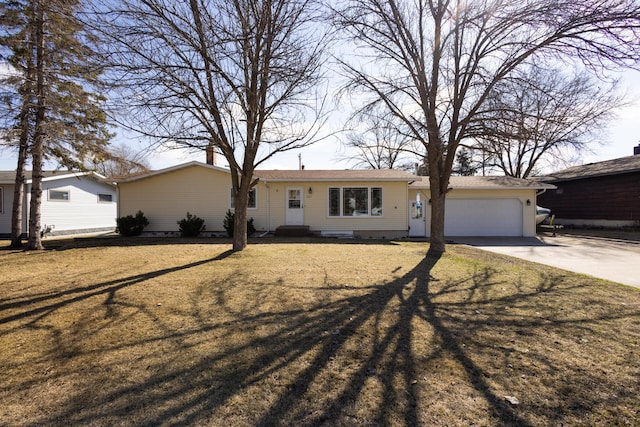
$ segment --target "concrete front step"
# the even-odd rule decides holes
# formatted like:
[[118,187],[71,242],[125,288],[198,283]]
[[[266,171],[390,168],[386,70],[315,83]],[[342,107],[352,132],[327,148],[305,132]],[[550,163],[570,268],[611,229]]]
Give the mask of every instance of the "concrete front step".
[[310,235],[310,227],[303,225],[283,225],[278,227],[277,227],[275,231],[275,235],[279,237],[305,237]]

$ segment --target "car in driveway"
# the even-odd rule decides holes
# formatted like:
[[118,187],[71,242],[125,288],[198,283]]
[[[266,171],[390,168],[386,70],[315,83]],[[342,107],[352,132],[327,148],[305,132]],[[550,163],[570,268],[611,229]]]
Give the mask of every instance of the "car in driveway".
[[551,214],[551,210],[547,208],[546,208],[536,205],[536,225],[538,225],[544,222]]

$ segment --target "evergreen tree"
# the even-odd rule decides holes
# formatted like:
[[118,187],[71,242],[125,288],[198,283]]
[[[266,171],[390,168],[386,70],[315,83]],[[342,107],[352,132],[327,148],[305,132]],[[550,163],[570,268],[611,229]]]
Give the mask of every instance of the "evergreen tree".
[[[82,168],[88,159],[103,156],[111,136],[107,128],[107,117],[103,107],[105,99],[101,94],[100,67],[93,47],[97,41],[83,26],[76,16],[80,8],[79,0],[13,0],[0,5],[2,32],[0,36],[0,46],[10,65],[10,72],[3,79],[3,84],[13,89],[13,96],[7,96],[5,106],[9,111],[9,120],[3,124],[9,138],[18,142],[19,154],[16,177],[16,187],[22,186],[25,157],[21,158],[20,153],[28,149],[32,165],[32,181],[28,249],[40,249],[40,208],[42,193],[42,166],[45,160],[52,160],[67,168]],[[21,217],[20,208],[14,207],[13,217]]]
[[461,176],[471,176],[475,175],[480,167],[473,159],[471,151],[465,148],[461,148],[456,155],[456,167],[454,168],[454,172]]

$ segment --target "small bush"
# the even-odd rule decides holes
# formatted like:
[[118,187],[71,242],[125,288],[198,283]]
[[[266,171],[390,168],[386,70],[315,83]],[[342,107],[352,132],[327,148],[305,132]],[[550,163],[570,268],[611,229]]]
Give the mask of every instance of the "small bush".
[[[225,216],[223,225],[229,237],[233,237],[234,233],[234,213],[228,210]],[[247,234],[248,236],[252,235],[256,231],[255,227],[253,223],[254,222],[253,218],[247,219]]]
[[148,219],[144,215],[142,211],[138,211],[135,216],[130,215],[123,217],[117,218],[116,221],[117,224],[116,231],[117,232],[124,236],[137,236],[141,234],[143,230],[149,223]]
[[197,237],[201,232],[205,230],[204,219],[198,217],[187,212],[186,217],[176,222],[179,224],[179,229],[183,237]]

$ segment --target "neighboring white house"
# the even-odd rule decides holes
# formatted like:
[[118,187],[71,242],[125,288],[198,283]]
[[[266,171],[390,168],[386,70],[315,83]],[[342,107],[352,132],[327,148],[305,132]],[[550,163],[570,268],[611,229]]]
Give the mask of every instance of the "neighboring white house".
[[[248,214],[259,232],[275,231],[283,227],[306,227],[312,233],[320,235],[345,235],[392,238],[409,237],[428,237],[430,228],[429,202],[430,196],[428,178],[394,170],[256,170],[253,176],[259,180],[250,195]],[[119,216],[133,215],[140,209],[151,223],[144,231],[157,234],[174,234],[178,232],[177,221],[185,217],[187,212],[205,219],[206,232],[224,232],[223,223],[226,211],[233,208],[231,197],[231,180],[229,170],[208,164],[193,162],[118,180]],[[535,236],[535,209],[537,192],[552,186],[522,179],[502,177],[451,177],[446,205],[445,236]]]
[[[42,184],[43,190],[41,208],[41,228],[51,235],[74,234],[107,231],[113,231],[116,225],[117,209],[117,191],[115,185],[106,181],[104,177],[96,173],[92,172],[45,171]],[[8,237],[11,231],[11,221],[15,182],[15,171],[0,171],[0,236]],[[28,224],[31,184],[31,176],[28,172],[22,204],[23,214],[23,233],[28,233]]]

